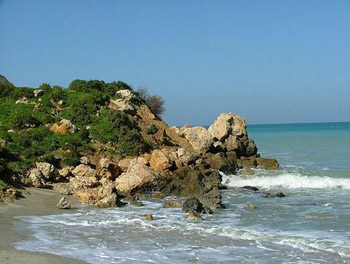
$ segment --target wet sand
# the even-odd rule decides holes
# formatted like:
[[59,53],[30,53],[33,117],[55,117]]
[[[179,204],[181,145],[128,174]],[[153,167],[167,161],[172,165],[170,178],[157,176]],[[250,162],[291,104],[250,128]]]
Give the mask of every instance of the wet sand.
[[52,264],[65,263],[66,264],[85,263],[79,260],[69,259],[55,255],[15,250],[13,243],[19,241],[24,240],[28,234],[24,233],[19,234],[14,229],[14,222],[17,221],[14,217],[18,216],[35,215],[41,216],[42,215],[47,215],[67,213],[75,213],[74,207],[78,206],[78,202],[73,196],[67,196],[69,200],[71,200],[73,209],[67,210],[61,210],[55,207],[62,195],[50,190],[31,188],[27,188],[27,190],[23,192],[24,198],[17,200],[13,203],[5,205],[0,205],[0,263],[7,263],[11,264],[14,263],[39,264],[49,263]]

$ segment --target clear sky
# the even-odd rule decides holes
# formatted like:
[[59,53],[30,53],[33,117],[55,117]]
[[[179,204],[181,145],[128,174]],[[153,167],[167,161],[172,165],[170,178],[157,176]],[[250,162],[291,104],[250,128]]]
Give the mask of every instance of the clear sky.
[[222,0],[218,1],[164,0],[115,1],[99,0],[0,0],[0,72],[16,85],[36,87],[44,82],[65,87],[74,79],[101,79],[107,81],[122,80],[136,88],[147,88],[151,94],[159,94],[166,100],[166,112],[163,117],[170,125],[182,125],[188,123],[196,125],[209,125],[222,112],[234,112],[243,116],[250,124],[259,123],[350,121],[350,0]]

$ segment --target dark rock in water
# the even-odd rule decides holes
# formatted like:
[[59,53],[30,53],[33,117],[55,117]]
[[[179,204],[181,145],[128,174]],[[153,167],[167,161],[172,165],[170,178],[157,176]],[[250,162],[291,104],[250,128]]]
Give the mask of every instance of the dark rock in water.
[[263,192],[262,196],[265,198],[271,198],[272,197],[271,193],[265,192]]
[[193,212],[202,213],[204,212],[204,207],[202,203],[195,197],[192,197],[188,199],[184,202],[182,209],[182,212],[187,213]]
[[150,221],[154,220],[154,219],[152,214],[144,214],[146,215],[141,215],[146,219],[144,220]]
[[71,207],[71,203],[66,197],[62,197],[56,206],[60,209],[70,209]]
[[182,206],[178,201],[174,200],[167,200],[169,201],[165,201],[163,204],[163,207],[166,208],[181,208]]
[[284,197],[286,196],[282,191],[278,191],[276,194],[276,197],[281,197],[279,198]]
[[248,209],[253,210],[257,209],[255,208],[257,207],[253,204],[249,204],[248,207]]
[[189,220],[202,221],[203,219],[200,214],[194,211],[192,212],[190,212],[187,218]]
[[256,187],[252,186],[244,186],[241,188],[254,191],[258,191],[260,190]]
[[171,181],[167,182],[162,189],[162,193],[167,194],[190,198],[195,196],[204,206],[213,209],[217,209],[224,208],[220,191],[222,179],[220,173],[216,170],[206,170],[208,169],[201,170],[185,167],[176,171],[176,172],[172,177]]
[[257,166],[257,168],[267,170],[278,170],[279,168],[279,164],[276,159],[257,158],[256,158]]

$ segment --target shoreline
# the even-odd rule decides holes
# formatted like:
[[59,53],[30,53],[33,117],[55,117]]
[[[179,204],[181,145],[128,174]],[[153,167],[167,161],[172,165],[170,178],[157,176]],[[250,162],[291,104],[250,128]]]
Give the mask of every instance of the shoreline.
[[66,210],[59,209],[55,206],[63,195],[62,195],[52,190],[32,188],[28,188],[23,192],[24,198],[16,200],[12,203],[0,206],[0,258],[3,262],[1,263],[10,263],[43,264],[47,263],[54,264],[61,264],[59,263],[71,264],[86,263],[80,260],[67,258],[56,255],[29,251],[17,250],[14,248],[13,243],[26,239],[29,234],[27,233],[17,233],[14,229],[14,224],[17,220],[13,217],[20,216],[38,215],[37,216],[47,215],[69,213],[74,213],[79,203],[75,197],[71,196],[67,196],[72,203],[72,209]]

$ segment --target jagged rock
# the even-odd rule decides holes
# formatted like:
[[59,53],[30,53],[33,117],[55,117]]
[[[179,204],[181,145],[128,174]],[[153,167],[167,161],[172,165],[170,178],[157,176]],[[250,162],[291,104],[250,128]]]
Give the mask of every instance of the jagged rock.
[[103,159],[100,159],[99,164],[101,168],[103,168],[108,169],[110,164],[110,160],[105,158],[101,158]]
[[74,168],[75,167],[69,166],[63,168],[59,170],[58,169],[58,174],[61,176],[59,177],[66,178],[72,175],[72,173],[71,173]]
[[80,163],[83,164],[88,165],[89,164],[89,160],[88,157],[81,157],[80,159]]
[[73,134],[76,132],[76,128],[75,125],[73,125],[71,121],[66,119],[62,119],[58,124],[53,124],[55,125],[51,126],[50,131],[54,132],[53,133],[65,135],[66,134]]
[[276,159],[270,159],[260,158],[256,158],[257,166],[257,168],[261,169],[270,170],[275,170],[279,169],[279,164]]
[[128,113],[134,113],[135,109],[136,108],[132,105],[131,100],[134,97],[131,91],[126,89],[125,90],[121,90],[115,93],[118,96],[122,98],[116,99],[117,100],[110,99],[109,104],[109,108],[116,110],[119,110]]
[[114,180],[115,178],[109,170],[105,168],[104,168],[100,170],[99,173],[100,177],[103,179],[105,179]]
[[35,163],[37,168],[41,173],[44,178],[48,180],[54,178],[57,174],[58,173],[54,166],[52,164],[44,162],[37,162]]
[[119,205],[118,198],[116,193],[113,193],[100,200],[97,204],[98,207],[101,208],[115,207]]
[[195,197],[192,197],[186,200],[185,201],[182,207],[182,212],[187,213],[193,212],[202,213],[204,212],[204,207],[202,203]]
[[198,158],[198,155],[195,154],[187,151],[183,148],[179,148],[177,151],[177,155],[179,160],[183,163],[187,165],[194,163]]
[[163,207],[166,208],[181,208],[182,206],[178,201],[174,200],[167,200],[169,201],[165,201],[163,204]]
[[222,113],[217,119],[209,128],[208,130],[212,137],[222,142],[231,135],[236,136],[242,136],[247,135],[246,127],[247,127],[246,121],[241,117],[233,113]]
[[94,192],[94,190],[88,189],[87,190],[75,191],[74,195],[78,197],[80,203],[87,204],[94,204],[96,201],[96,197],[93,192]]
[[90,166],[83,164],[81,164],[74,168],[74,171],[73,169],[72,174],[76,177],[84,177],[95,178],[96,176],[96,170],[91,168]]
[[80,189],[91,188],[95,187],[99,185],[99,182],[97,178],[96,177],[82,176],[77,176],[70,179],[70,186],[74,189]]
[[53,185],[52,183],[53,189],[54,190],[58,192],[63,195],[72,195],[74,192],[70,184],[68,183],[54,183]]
[[192,127],[190,128],[186,128],[183,130],[183,134],[192,146],[195,151],[199,153],[206,153],[212,146],[214,142],[213,138],[209,132],[208,131],[208,130],[203,127]]
[[149,165],[149,162],[146,158],[142,157],[138,157],[137,160],[138,163],[144,165]]
[[223,172],[226,174],[234,174],[235,172],[235,163],[229,161],[226,157],[224,153],[215,153],[217,154],[208,153],[206,156],[206,161],[210,166],[210,168],[222,171]]
[[154,150],[152,153],[150,161],[150,165],[152,169],[156,172],[161,174],[168,170],[173,166],[173,162],[171,161],[169,157],[164,151],[160,150]]
[[71,207],[71,203],[66,197],[62,197],[56,206],[60,209],[70,209]]
[[125,172],[128,168],[131,161],[132,160],[134,159],[130,157],[122,159],[121,159],[118,164],[118,168],[119,166],[123,172],[124,171]]
[[138,163],[136,159],[131,162],[129,167],[126,173],[124,173],[118,177],[115,181],[115,185],[119,193],[125,195],[131,192],[141,188],[146,185],[149,184],[159,178],[159,175],[155,172],[149,167],[145,165]]
[[45,181],[43,176],[41,172],[38,168],[34,168],[30,170],[28,174],[28,177],[32,186],[35,187],[40,188],[45,186]]
[[249,139],[247,143],[247,146],[245,148],[245,155],[249,157],[250,156],[256,155],[257,153],[257,148],[255,142],[253,140]]

